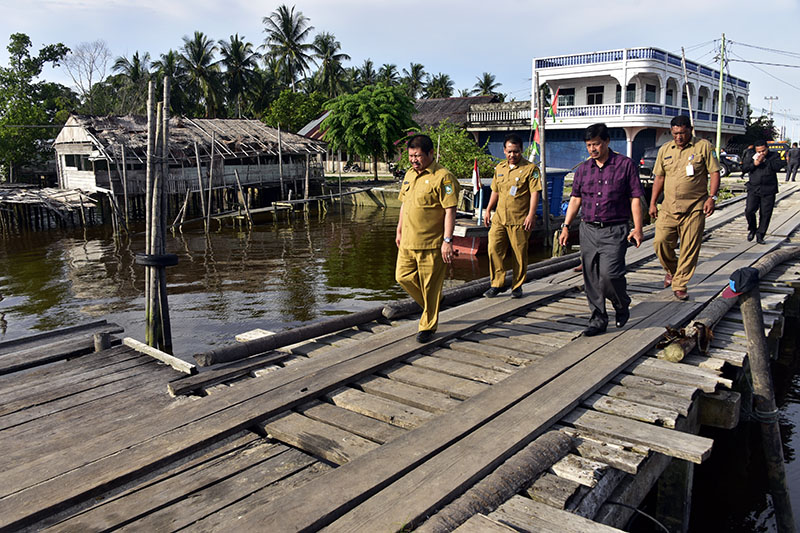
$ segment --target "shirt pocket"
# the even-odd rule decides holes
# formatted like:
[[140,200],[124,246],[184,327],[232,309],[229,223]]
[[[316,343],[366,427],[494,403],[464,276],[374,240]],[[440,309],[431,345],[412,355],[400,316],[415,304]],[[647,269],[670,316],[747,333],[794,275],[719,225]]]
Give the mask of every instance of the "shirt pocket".
[[439,202],[435,187],[427,183],[419,188],[416,194],[416,202],[418,207],[431,207],[437,205]]

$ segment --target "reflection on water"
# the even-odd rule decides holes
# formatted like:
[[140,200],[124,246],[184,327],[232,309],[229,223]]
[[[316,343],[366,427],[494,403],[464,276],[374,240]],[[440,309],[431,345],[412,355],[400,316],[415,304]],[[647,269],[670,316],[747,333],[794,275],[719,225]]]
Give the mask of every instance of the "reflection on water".
[[[395,245],[394,240],[398,209],[336,209],[321,218],[297,216],[290,222],[262,224],[244,233],[230,227],[207,236],[199,229],[169,237],[166,251],[179,255],[179,265],[168,269],[168,288],[175,352],[190,355],[211,345],[232,343],[235,334],[257,327],[275,331],[331,315],[358,311],[406,296],[394,280]],[[124,327],[126,334],[140,339],[144,337],[143,269],[134,264],[134,254],[144,250],[144,237],[142,233],[116,243],[106,227],[85,230],[37,232],[0,241],[0,340],[7,340],[32,333],[103,317]],[[487,258],[461,257],[450,271],[447,287],[487,275]]]

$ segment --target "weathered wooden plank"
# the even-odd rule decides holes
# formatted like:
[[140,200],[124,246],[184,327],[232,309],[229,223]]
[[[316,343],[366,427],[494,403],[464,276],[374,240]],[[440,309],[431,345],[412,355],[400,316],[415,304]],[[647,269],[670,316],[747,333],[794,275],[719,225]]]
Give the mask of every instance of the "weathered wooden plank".
[[538,335],[534,333],[526,332],[520,330],[521,326],[515,328],[509,327],[505,327],[501,325],[493,325],[493,326],[482,329],[481,333],[502,337],[519,343],[528,344],[538,344],[542,346],[553,350],[562,347],[568,343],[570,339],[560,339]]
[[568,505],[571,499],[576,498],[582,486],[581,484],[575,481],[557,476],[558,475],[546,473],[532,483],[532,485],[524,492],[533,500],[558,509],[565,509]]
[[396,426],[407,429],[413,429],[433,417],[433,413],[378,396],[370,394],[351,388],[342,388],[328,394],[327,398],[336,405],[364,415],[369,416]]
[[82,324],[56,329],[19,338],[0,342],[0,356],[13,352],[20,351],[28,348],[50,344],[53,339],[71,337],[77,334],[89,334],[89,336],[95,332],[102,331],[110,325],[106,320],[100,320]]
[[607,470],[594,488],[590,491],[578,502],[573,507],[571,511],[578,515],[588,519],[592,519],[598,511],[600,506],[605,503],[613,492],[619,485],[626,476],[625,472],[613,468]]
[[646,455],[626,450],[623,447],[612,444],[591,439],[584,434],[576,431],[572,435],[576,446],[576,451],[583,457],[606,464],[618,470],[636,475],[640,464],[646,459]]
[[729,388],[732,388],[732,380],[721,377],[719,372],[714,371],[681,363],[676,363],[665,361],[652,357],[642,357],[631,365],[628,369],[638,369],[644,367],[654,368],[652,369],[687,374],[685,375],[696,377],[701,380],[713,380]]
[[687,460],[698,464],[705,460],[710,454],[713,441],[707,438],[684,433],[621,417],[578,408],[564,417],[564,421],[579,429],[586,429],[596,433],[625,439],[634,442],[643,443],[654,450],[669,456]]
[[454,530],[454,533],[515,533],[517,530],[489,518],[482,514],[474,515],[460,526]]
[[279,416],[259,425],[273,438],[333,463],[341,465],[357,457],[378,446],[379,444],[334,426],[304,416],[298,413],[290,412]]
[[696,397],[700,390],[697,386],[671,382],[656,378],[639,376],[627,374],[619,374],[610,380],[613,383],[625,386],[631,388],[643,389],[647,391],[653,391],[659,394],[674,396],[688,400],[692,400]]
[[377,376],[369,376],[356,382],[357,386],[368,393],[434,413],[440,413],[448,411],[458,405],[459,401],[446,394]]
[[465,340],[459,340],[449,343],[448,347],[452,350],[461,353],[469,353],[497,359],[513,365],[523,366],[539,359],[540,356],[509,349],[498,346],[487,346],[478,342],[474,342]]
[[528,354],[539,357],[547,355],[557,348],[551,346],[525,342],[519,339],[502,337],[500,336],[487,334],[482,332],[472,332],[461,336],[461,339],[483,344],[484,346],[498,347],[512,351]]
[[583,401],[582,405],[600,412],[659,425],[668,428],[675,428],[679,413],[670,410],[634,402],[620,398],[604,396],[595,394]]
[[408,358],[407,362],[414,366],[431,370],[454,376],[492,385],[497,383],[508,377],[508,373],[475,366],[450,359],[436,357],[423,355],[418,355]]
[[595,487],[604,474],[608,469],[608,465],[596,461],[590,460],[574,454],[569,454],[551,466],[551,470],[559,477],[573,481],[590,488]]
[[378,443],[382,444],[401,435],[405,431],[398,427],[376,419],[324,402],[314,401],[297,408],[298,412],[308,417],[340,428]]
[[125,337],[122,341],[125,345],[139,352],[154,358],[170,366],[176,370],[191,375],[197,373],[197,369],[195,365],[169,354],[129,337]]
[[662,393],[657,390],[634,387],[630,387],[619,385],[607,385],[598,390],[598,392],[605,395],[626,400],[645,405],[666,409],[684,416],[688,416],[692,403],[691,399],[682,398]]
[[516,365],[505,362],[500,359],[463,351],[459,351],[448,348],[441,348],[430,351],[429,355],[436,357],[457,361],[463,363],[509,374],[516,372],[521,365]]
[[382,375],[400,382],[444,393],[459,400],[464,400],[478,394],[490,386],[470,380],[449,375],[407,364],[400,364],[378,372]]
[[174,396],[190,393],[215,384],[247,375],[253,371],[285,360],[290,355],[283,353],[272,353],[265,355],[251,357],[220,366],[197,375],[182,378],[168,383],[168,392]]
[[503,505],[494,513],[490,513],[489,517],[501,522],[509,524],[524,531],[549,531],[563,533],[621,533],[621,530],[606,526],[569,512],[519,496],[515,496]]

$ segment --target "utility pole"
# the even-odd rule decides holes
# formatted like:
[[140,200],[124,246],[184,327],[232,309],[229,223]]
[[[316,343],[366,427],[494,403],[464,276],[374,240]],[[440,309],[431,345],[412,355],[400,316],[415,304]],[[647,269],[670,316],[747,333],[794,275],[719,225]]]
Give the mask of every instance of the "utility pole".
[[777,100],[780,98],[776,96],[772,96],[766,97],[765,95],[764,99],[769,101],[769,108],[768,115],[771,120],[773,117],[773,113],[772,109],[773,101]]
[[725,62],[725,35],[723,32],[721,43],[720,66],[720,74],[718,92],[718,99],[717,106],[718,116],[716,140],[716,147],[717,157],[721,158],[721,133],[723,118],[723,86]]
[[787,117],[789,113],[792,110],[788,109],[785,108],[780,110],[783,114],[783,125],[780,133],[779,140],[785,140],[787,137],[787,132],[786,123]]

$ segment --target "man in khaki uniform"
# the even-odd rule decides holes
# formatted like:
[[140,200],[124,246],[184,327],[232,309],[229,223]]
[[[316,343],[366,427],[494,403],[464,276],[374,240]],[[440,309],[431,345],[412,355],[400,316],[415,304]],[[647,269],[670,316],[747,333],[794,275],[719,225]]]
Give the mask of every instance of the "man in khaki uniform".
[[[666,272],[664,287],[672,286],[675,297],[680,300],[686,300],[688,283],[694,273],[697,264],[705,223],[705,217],[713,214],[720,184],[719,165],[712,146],[707,140],[693,138],[691,123],[687,116],[681,115],[673,118],[671,122],[672,141],[663,145],[659,150],[653,172],[654,180],[649,212],[651,218],[656,219],[656,230],[654,242],[655,251]],[[657,199],[663,190],[664,196],[660,212],[657,207]],[[675,249],[680,240],[679,254],[676,258]]]
[[[492,192],[484,217],[484,224],[490,228],[488,247],[491,281],[491,286],[484,294],[487,298],[495,297],[502,290],[505,280],[505,269],[503,264],[509,245],[513,254],[513,264],[512,298],[519,298],[523,295],[522,286],[525,280],[528,263],[528,242],[534,225],[536,209],[541,188],[539,167],[522,157],[522,140],[517,134],[508,134],[504,142],[504,153],[507,159],[496,166],[491,186]],[[493,221],[491,217],[491,210],[497,207]]]
[[460,186],[454,176],[446,169],[434,161],[434,150],[432,140],[426,135],[415,135],[408,142],[409,157],[412,167],[405,175],[399,196],[402,203],[396,234],[398,253],[396,268],[396,280],[404,289],[423,309],[416,338],[419,343],[429,342],[438,326],[438,315],[447,263],[451,263],[454,255],[452,241]]

